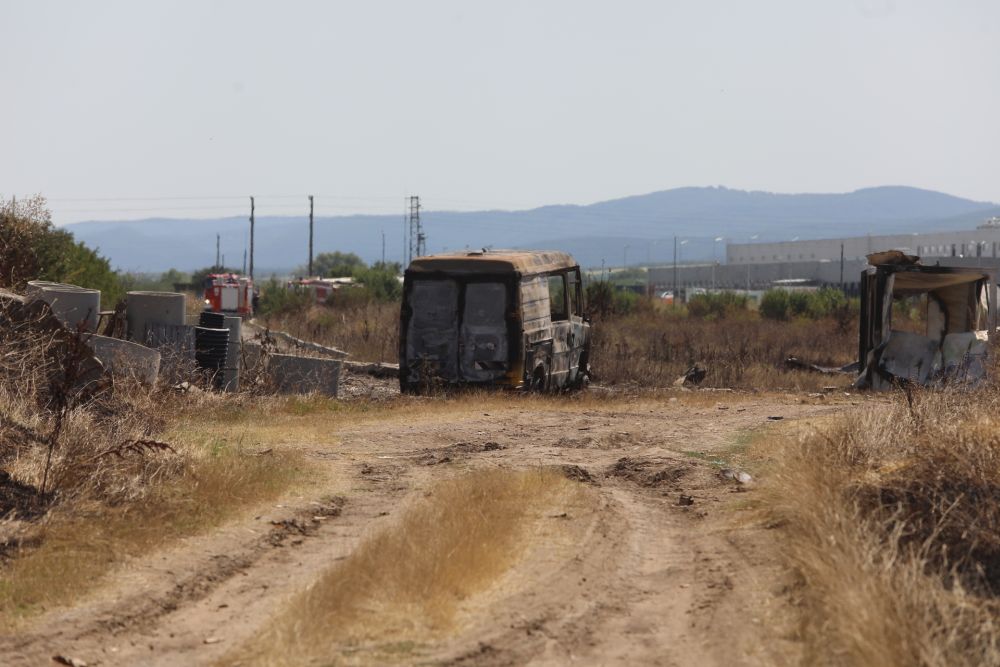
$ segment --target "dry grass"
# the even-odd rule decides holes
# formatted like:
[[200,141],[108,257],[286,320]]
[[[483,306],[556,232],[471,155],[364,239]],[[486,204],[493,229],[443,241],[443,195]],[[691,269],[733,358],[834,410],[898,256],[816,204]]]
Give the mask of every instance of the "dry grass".
[[[591,365],[600,383],[666,388],[695,362],[708,366],[707,386],[752,389],[816,390],[825,385],[844,383],[844,379],[784,368],[783,361],[790,355],[821,365],[840,366],[855,360],[857,328],[856,321],[819,320],[769,321],[750,311],[714,321],[680,316],[678,311],[643,304],[634,313],[622,316],[608,316],[595,321]],[[298,337],[347,350],[355,361],[397,362],[399,303],[370,303],[339,307],[314,307],[305,312],[272,318],[265,323]]]
[[151,485],[141,499],[113,506],[93,501],[76,503],[54,509],[30,534],[30,539],[10,555],[10,559],[0,571],[0,626],[16,623],[22,617],[69,602],[99,585],[103,578],[128,558],[143,555],[176,539],[196,533],[221,523],[242,509],[277,497],[304,472],[304,464],[297,456],[267,457],[218,445],[198,454],[191,452],[182,469],[165,483]]
[[349,353],[352,360],[396,363],[398,359],[398,335],[400,308],[399,302],[371,302],[333,307],[315,305],[304,312],[274,316],[266,319],[261,323],[273,329],[284,331],[296,337],[341,349]]
[[354,552],[290,602],[267,632],[246,651],[244,660],[263,665],[326,663],[369,642],[413,640],[448,631],[461,604],[471,596],[486,590],[514,563],[530,540],[524,538],[534,523],[557,503],[564,503],[585,491],[556,470],[540,469],[514,471],[491,468],[437,483],[418,501],[411,505],[392,528],[369,536]]
[[847,383],[844,378],[788,369],[782,364],[787,357],[794,356],[820,365],[841,366],[854,360],[856,353],[856,325],[846,327],[834,320],[803,320],[780,322],[763,319],[750,311],[739,317],[714,320],[704,320],[677,316],[666,308],[641,308],[635,314],[595,321],[591,364],[600,382],[614,384],[632,384],[642,386],[668,386],[695,363],[703,364],[709,370],[704,386],[755,389],[815,390],[826,385]]
[[787,554],[802,580],[803,634],[807,647],[806,664],[885,665],[967,665],[1000,664],[1000,627],[998,621],[1000,582],[1000,424],[1000,394],[994,389],[979,393],[926,392],[913,397],[912,403],[898,395],[894,401],[873,402],[832,423],[815,429],[807,436],[787,443],[779,452],[770,483],[770,501],[788,539]]
[[25,615],[70,601],[97,585],[103,576],[128,557],[147,552],[167,541],[212,526],[247,506],[275,496],[303,475],[300,457],[284,456],[278,461],[257,456],[254,451],[222,437],[183,431],[186,414],[211,414],[213,405],[225,399],[207,394],[181,397],[123,381],[91,383],[98,391],[85,392],[61,379],[72,374],[72,358],[66,354],[67,345],[42,344],[47,333],[29,328],[25,331],[3,330],[14,342],[0,364],[0,624],[9,625]]

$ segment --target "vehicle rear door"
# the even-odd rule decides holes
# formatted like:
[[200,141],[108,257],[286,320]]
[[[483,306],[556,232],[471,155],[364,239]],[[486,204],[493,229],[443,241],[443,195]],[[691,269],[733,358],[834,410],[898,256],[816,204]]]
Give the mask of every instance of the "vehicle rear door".
[[410,315],[406,335],[406,362],[410,371],[409,380],[415,382],[424,377],[434,375],[450,380],[458,380],[458,316],[459,286],[456,281],[449,279],[415,279],[408,295]]
[[506,316],[508,308],[508,286],[501,282],[470,282],[465,285],[459,347],[459,364],[462,378],[471,381],[489,381],[503,378],[507,369],[509,356],[508,327]]

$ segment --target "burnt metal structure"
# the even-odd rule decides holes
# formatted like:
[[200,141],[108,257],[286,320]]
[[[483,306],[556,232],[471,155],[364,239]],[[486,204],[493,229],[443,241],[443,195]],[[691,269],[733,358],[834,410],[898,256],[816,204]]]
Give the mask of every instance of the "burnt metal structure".
[[[969,379],[982,373],[982,361],[986,353],[986,341],[995,339],[997,320],[997,291],[995,277],[991,270],[971,267],[925,266],[919,263],[919,258],[894,251],[869,255],[870,266],[862,272],[860,284],[861,307],[858,358],[860,373],[857,386],[881,389],[902,381],[926,384],[942,377]],[[896,300],[925,295],[927,312],[925,334],[892,329],[893,305]]]
[[570,255],[558,251],[484,251],[436,255],[414,259],[405,273],[400,323],[399,372],[401,391],[414,392],[437,380],[450,384],[481,384],[541,390],[558,389],[582,385],[587,375],[590,344],[590,323],[584,311],[580,268]]

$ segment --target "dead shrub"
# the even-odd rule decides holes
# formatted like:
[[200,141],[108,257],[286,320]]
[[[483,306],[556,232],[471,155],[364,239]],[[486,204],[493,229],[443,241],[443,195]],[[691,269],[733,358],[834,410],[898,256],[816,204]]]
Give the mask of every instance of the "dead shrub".
[[752,389],[813,389],[832,384],[847,384],[847,378],[824,375],[785,368],[782,361],[792,355],[820,365],[840,366],[853,361],[856,353],[855,331],[842,331],[834,320],[803,320],[780,322],[762,319],[751,313],[744,313],[738,319],[724,318],[709,321],[695,318],[678,318],[666,309],[649,309],[632,315],[598,319],[593,326],[593,347],[590,357],[592,368],[599,382],[660,387],[669,386],[691,366],[699,362],[709,369],[704,386]]
[[[685,316],[679,309],[654,307],[649,300],[638,299],[638,306],[628,314],[609,314],[595,318],[590,363],[598,382],[646,387],[668,387],[690,366],[700,362],[709,368],[705,386],[753,389],[817,389],[830,384],[848,384],[848,377],[834,377],[786,368],[782,362],[791,355],[823,366],[840,366],[856,360],[856,313],[838,312],[835,318],[781,322],[763,319],[751,311],[724,310],[711,320]],[[393,362],[398,360],[399,302],[369,301],[338,306],[314,306],[304,311],[268,318],[265,323],[271,328],[349,352],[353,360]]]
[[770,486],[774,511],[788,539],[787,556],[802,578],[803,626],[811,663],[866,665],[971,665],[1000,663],[1000,630],[995,619],[1000,607],[1000,508],[1000,437],[996,436],[1000,395],[995,388],[981,392],[927,391],[915,394],[910,404],[903,395],[865,406],[853,414],[782,449]]
[[363,301],[352,300],[347,303],[334,306],[315,306],[289,314],[282,314],[266,318],[264,323],[272,329],[286,332],[298,338],[315,342],[347,351],[355,361],[398,362],[398,336],[400,305],[398,301],[383,301],[368,299]]

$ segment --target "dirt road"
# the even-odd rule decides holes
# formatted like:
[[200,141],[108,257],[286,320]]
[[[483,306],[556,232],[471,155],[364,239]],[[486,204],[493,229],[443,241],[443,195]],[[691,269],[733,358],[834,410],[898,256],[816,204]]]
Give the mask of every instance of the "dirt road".
[[185,540],[168,550],[128,564],[97,594],[73,609],[49,613],[16,635],[0,638],[0,652],[6,665],[48,665],[55,654],[93,665],[207,665],[259,633],[282,603],[351,550],[371,531],[391,526],[395,514],[437,479],[479,466],[559,466],[594,492],[592,506],[567,508],[546,518],[558,529],[537,531],[516,565],[486,593],[466,601],[452,634],[415,644],[352,646],[334,664],[405,664],[506,665],[529,664],[766,665],[794,661],[793,619],[786,591],[792,582],[778,564],[770,531],[754,516],[755,483],[744,484],[722,476],[720,460],[729,460],[751,433],[767,433],[779,416],[788,421],[828,414],[843,406],[803,403],[799,397],[759,398],[720,394],[599,405],[595,400],[571,410],[547,409],[540,413],[514,402],[494,412],[471,405],[451,416],[368,423],[332,434],[328,444],[309,447],[308,455],[328,475],[320,491],[290,498],[204,536]]

